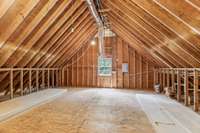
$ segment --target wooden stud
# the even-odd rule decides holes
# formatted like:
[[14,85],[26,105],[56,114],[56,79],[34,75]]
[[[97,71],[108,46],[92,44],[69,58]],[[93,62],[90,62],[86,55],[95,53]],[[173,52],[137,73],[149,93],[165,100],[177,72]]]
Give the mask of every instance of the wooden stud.
[[181,83],[181,74],[180,76],[181,72],[182,71],[177,71],[177,99],[180,103],[181,99],[181,98],[182,93],[181,95],[182,91],[181,88],[182,90],[181,86],[182,88]]
[[39,89],[39,70],[36,70],[36,88],[38,92]]
[[172,84],[172,89],[175,90],[175,76],[173,68],[171,71],[172,81],[171,80]]
[[70,84],[69,78],[70,80],[69,76],[70,77],[69,73],[69,69],[70,69],[68,65],[66,68],[66,74],[67,72],[66,76],[67,74],[66,79],[66,86],[69,86]]
[[149,87],[149,66],[148,62],[146,63],[147,67],[146,78],[147,90]]
[[56,70],[56,87],[59,87],[59,70]]
[[163,81],[162,83],[163,79],[162,81],[163,78],[162,77],[163,73],[162,75],[162,70],[159,70],[159,78],[160,88],[163,89]]
[[42,70],[42,87],[45,88],[45,70]]
[[162,74],[163,78],[163,90],[166,86],[166,74],[164,69],[163,71],[163,76]]
[[167,73],[166,72],[167,76],[167,86],[169,89],[170,85],[170,75],[169,70],[166,71]]
[[23,79],[24,73],[22,69],[20,72],[20,86],[21,92],[21,96],[23,96],[23,88],[24,90],[23,83],[24,82]]
[[47,73],[47,81],[48,83],[47,84],[49,89],[50,87],[50,70],[48,68]]
[[189,86],[188,81],[188,72],[186,69],[184,72],[184,103],[187,107],[188,105],[188,98],[189,94],[188,87],[189,87],[188,84]]
[[52,87],[56,86],[55,85],[55,76],[54,78],[55,74],[54,70],[52,70]]
[[32,88],[31,90],[32,86],[32,70],[29,70],[29,93],[33,92],[32,91]]
[[137,67],[136,62],[136,51],[134,49],[133,54],[133,67],[134,65],[133,70],[133,76],[134,74],[133,78],[134,76],[133,85],[135,89],[136,87],[136,65]]
[[157,76],[158,73],[156,69],[154,67],[154,86],[158,83],[157,79],[158,77],[157,78],[158,74]]
[[[62,86],[65,86],[64,81],[65,83],[65,77],[64,72],[65,74],[65,68],[63,68],[61,72],[62,78]],[[72,69],[73,69],[73,68],[72,67]]]
[[11,69],[10,72],[10,98],[13,99],[14,98],[13,89],[14,91],[13,84],[13,69]]
[[194,111],[198,112],[199,110],[199,91],[198,93],[199,89],[198,76],[198,71],[196,70],[194,70]]
[[143,75],[142,70],[142,56],[140,56],[140,67],[139,65],[140,69],[139,68],[140,72],[139,74],[140,74],[139,78],[140,76],[140,88],[142,89],[143,88],[142,81],[143,81],[142,78],[143,78],[142,73]]

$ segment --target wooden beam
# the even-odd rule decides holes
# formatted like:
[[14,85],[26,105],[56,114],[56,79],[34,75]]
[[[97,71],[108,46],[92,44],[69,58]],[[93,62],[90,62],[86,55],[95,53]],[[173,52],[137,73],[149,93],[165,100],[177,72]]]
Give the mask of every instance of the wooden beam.
[[[42,51],[40,51],[40,54],[37,54],[36,55],[33,60],[35,61],[29,63],[32,64],[38,64],[39,66],[43,64],[45,60],[49,59],[48,54],[52,55],[52,56],[57,54],[57,52],[60,53],[59,49],[63,50],[62,49],[67,46],[66,45],[65,43],[68,41],[71,42],[71,36],[76,33],[77,29],[79,32],[79,27],[84,26],[85,21],[91,20],[89,19],[92,18],[88,16],[90,16],[89,12],[84,12],[84,14],[78,13],[78,15],[76,14],[74,18],[70,19],[65,25],[65,26],[60,29],[62,30],[57,33],[59,34],[54,35],[48,44],[47,46],[46,44]],[[74,33],[70,32],[70,28],[72,24],[73,24],[75,31]],[[43,55],[41,55],[42,52],[43,54],[43,50],[45,54]],[[62,46],[65,45],[64,47]],[[63,29],[64,27],[64,31]]]
[[59,87],[59,70],[56,70],[56,87]]
[[136,65],[137,67],[136,60],[136,51],[134,49],[133,54],[133,76],[134,80],[133,78],[134,90],[136,87]]
[[160,88],[163,89],[163,83],[162,80],[163,82],[162,78],[163,80],[162,76],[163,72],[162,74],[162,70],[159,70],[159,78]]
[[45,70],[42,70],[42,87],[45,88]]
[[170,74],[169,70],[166,71],[167,77],[167,86],[169,89],[170,85]]
[[106,13],[110,11],[111,10],[107,8],[105,9],[99,9],[98,12],[101,13]]
[[[62,79],[61,77],[62,80],[61,83],[62,81],[62,86],[65,86],[64,82],[65,84],[65,74],[64,76],[65,72],[65,68],[63,68],[61,72]],[[73,68],[72,69],[73,71]],[[73,75],[73,74],[72,73],[72,75]]]
[[32,70],[29,70],[29,93],[33,92],[32,91],[32,88],[31,90],[32,86]]
[[194,111],[197,111],[195,112],[199,111],[199,86],[198,79],[199,79],[198,75],[198,71],[196,70],[194,70]]
[[182,71],[177,71],[177,99],[180,103],[181,99],[182,93],[181,78],[181,74],[180,76],[181,72]]
[[36,70],[36,88],[38,92],[39,90],[39,70]]
[[48,68],[47,73],[47,81],[48,83],[47,84],[49,89],[50,87],[50,70]]
[[163,76],[162,74],[163,78],[163,90],[166,86],[166,74],[164,69],[163,71]]
[[52,70],[52,87],[56,86],[55,85],[55,72],[56,71]]
[[11,68],[10,73],[10,98],[13,99],[14,98],[13,89],[14,89],[13,84],[13,70]]
[[154,86],[153,87],[158,83],[157,78],[158,78],[158,74],[157,69],[154,68]]
[[188,72],[186,69],[184,72],[184,103],[187,107],[188,106],[188,102],[189,90],[188,92],[189,87],[188,89],[189,86],[188,81],[189,83],[188,78]]
[[146,78],[147,90],[149,87],[149,65],[147,61],[146,63],[147,67],[146,65],[147,68],[146,73]]
[[21,96],[23,96],[23,92],[24,86],[23,87],[24,81],[23,79],[24,73],[22,69],[20,72],[20,86],[21,92]]
[[142,66],[143,63],[142,56],[139,57],[140,64],[139,68],[140,72],[139,71],[140,77],[139,75],[140,79],[140,89],[144,88],[143,87],[142,83],[143,79],[142,81],[143,75],[143,71],[142,70],[143,64]]
[[175,90],[175,74],[173,69],[171,70],[172,82],[172,89]]

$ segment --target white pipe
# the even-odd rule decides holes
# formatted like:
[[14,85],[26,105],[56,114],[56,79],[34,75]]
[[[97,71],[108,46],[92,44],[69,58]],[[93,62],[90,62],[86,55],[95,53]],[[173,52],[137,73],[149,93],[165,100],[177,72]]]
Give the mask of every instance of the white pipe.
[[88,4],[90,10],[97,23],[99,31],[98,32],[99,49],[99,53],[101,57],[102,56],[104,55],[104,27],[103,22],[102,22],[100,17],[97,11],[94,3],[93,0],[86,0],[86,1]]
[[102,20],[101,22],[100,16],[99,16],[94,4],[93,0],[86,0],[87,4],[88,2],[89,8],[97,23],[99,27],[102,27],[103,25]]

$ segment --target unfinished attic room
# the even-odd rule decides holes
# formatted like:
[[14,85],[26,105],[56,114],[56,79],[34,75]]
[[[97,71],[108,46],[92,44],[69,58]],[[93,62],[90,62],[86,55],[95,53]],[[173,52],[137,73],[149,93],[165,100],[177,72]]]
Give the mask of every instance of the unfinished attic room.
[[200,133],[200,0],[0,0],[0,133]]

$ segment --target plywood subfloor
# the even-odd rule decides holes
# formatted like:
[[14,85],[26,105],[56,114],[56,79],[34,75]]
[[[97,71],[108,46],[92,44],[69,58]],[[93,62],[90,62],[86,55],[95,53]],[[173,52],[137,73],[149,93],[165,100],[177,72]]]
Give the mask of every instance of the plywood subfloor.
[[0,123],[0,133],[155,133],[154,129],[141,107],[136,97],[136,93],[126,90],[104,89],[73,89],[64,94],[55,100],[49,103],[42,105],[27,112],[17,117],[11,119],[4,122]]
[[17,114],[21,113],[28,110],[29,109],[48,102],[58,97],[68,91],[65,89],[50,88],[52,89],[39,90],[41,91],[36,92],[23,96],[15,98],[14,99],[2,102],[0,102],[0,121],[2,121],[16,115]]

